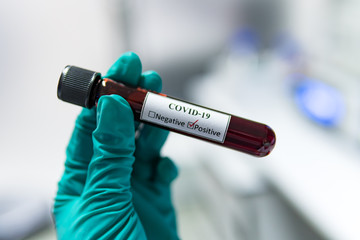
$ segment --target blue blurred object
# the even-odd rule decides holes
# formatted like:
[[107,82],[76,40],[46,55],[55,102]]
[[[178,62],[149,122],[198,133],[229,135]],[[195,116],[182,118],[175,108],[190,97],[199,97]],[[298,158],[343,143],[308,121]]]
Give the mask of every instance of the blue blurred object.
[[302,54],[302,50],[300,45],[296,39],[289,34],[285,33],[283,33],[276,37],[274,41],[274,46],[277,54],[283,59],[290,62],[296,61]]
[[232,37],[230,43],[232,50],[238,53],[243,54],[254,53],[258,51],[259,49],[260,40],[258,34],[252,29],[248,27],[243,27],[236,31]]
[[326,84],[317,80],[309,78],[303,75],[297,75],[296,77],[299,81],[299,77],[302,79],[296,84],[295,91],[295,100],[297,105],[306,116],[317,123],[323,126],[330,127],[334,127],[338,125],[344,115],[345,111],[345,104],[342,96],[338,90],[333,87]]

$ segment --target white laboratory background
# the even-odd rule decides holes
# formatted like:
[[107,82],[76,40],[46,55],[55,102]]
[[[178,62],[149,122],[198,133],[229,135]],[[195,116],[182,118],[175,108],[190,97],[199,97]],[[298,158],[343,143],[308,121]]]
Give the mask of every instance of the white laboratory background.
[[144,70],[155,70],[163,77],[163,93],[239,116],[267,124],[276,132],[277,140],[274,151],[268,157],[258,158],[174,133],[170,134],[161,154],[171,157],[179,168],[180,175],[173,184],[173,200],[176,205],[179,235],[182,239],[297,240],[360,240],[360,29],[358,17],[360,2],[353,0],[228,0],[172,1],[114,0],[102,1],[88,0],[70,1],[20,0],[10,1],[0,0],[0,107],[0,239],[57,239],[51,218],[51,207],[63,169],[66,147],[80,107],[59,101],[56,95],[57,82],[63,67],[69,64],[103,72],[125,51],[134,51],[141,57]]

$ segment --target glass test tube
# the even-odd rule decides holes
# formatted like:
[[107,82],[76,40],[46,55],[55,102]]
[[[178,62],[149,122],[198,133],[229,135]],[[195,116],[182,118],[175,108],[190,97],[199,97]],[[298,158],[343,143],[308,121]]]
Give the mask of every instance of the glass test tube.
[[242,118],[170,97],[164,94],[146,90],[141,88],[133,88],[107,78],[102,79],[100,73],[95,72],[73,66],[67,66],[62,73],[58,85],[58,97],[63,100],[74,104],[89,108],[93,107],[101,96],[106,95],[117,94],[123,97],[129,104],[133,111],[135,120],[139,121],[192,137],[213,143],[259,157],[267,156],[274,149],[276,139],[274,131],[267,125]]

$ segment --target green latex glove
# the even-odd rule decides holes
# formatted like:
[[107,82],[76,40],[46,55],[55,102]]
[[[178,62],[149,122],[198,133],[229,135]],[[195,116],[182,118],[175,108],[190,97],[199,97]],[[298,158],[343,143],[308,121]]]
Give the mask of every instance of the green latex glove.
[[[140,124],[134,121],[134,117],[130,106],[122,97],[115,95],[100,97],[97,107],[90,109],[83,109],[76,121],[75,128],[66,152],[65,171],[59,183],[53,211],[58,239],[178,239],[176,227],[175,213],[171,200],[170,182],[177,176],[177,170],[171,159],[160,157],[160,150],[168,135],[167,131],[144,124],[139,131],[139,135],[135,140],[135,133]],[[130,52],[122,55],[110,69],[105,77],[120,81],[132,86],[138,86],[156,91],[161,91],[161,79],[156,72],[146,72],[141,75],[142,69],[140,60],[136,54]]]

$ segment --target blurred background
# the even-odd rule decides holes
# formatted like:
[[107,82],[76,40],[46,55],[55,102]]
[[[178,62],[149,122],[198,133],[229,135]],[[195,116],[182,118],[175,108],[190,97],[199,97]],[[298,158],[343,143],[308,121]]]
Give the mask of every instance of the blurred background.
[[360,2],[355,0],[227,0],[173,1],[109,0],[105,1],[85,0],[71,1],[19,0],[9,1],[1,0],[0,5],[0,102],[2,111],[0,122],[0,239],[56,239],[50,213],[59,180],[63,170],[65,151],[79,108],[58,100],[56,96],[57,80],[64,66],[71,64],[105,73],[110,65],[125,51],[134,51],[141,57],[144,70],[156,70],[163,78],[163,93],[267,124],[277,133],[277,144],[270,156],[260,159],[176,134],[171,133],[162,153],[172,158],[180,168],[180,175],[174,183],[174,200],[178,215],[179,234],[182,239],[307,240],[329,239],[350,240],[360,239],[360,65],[360,28],[357,20],[360,9]]

